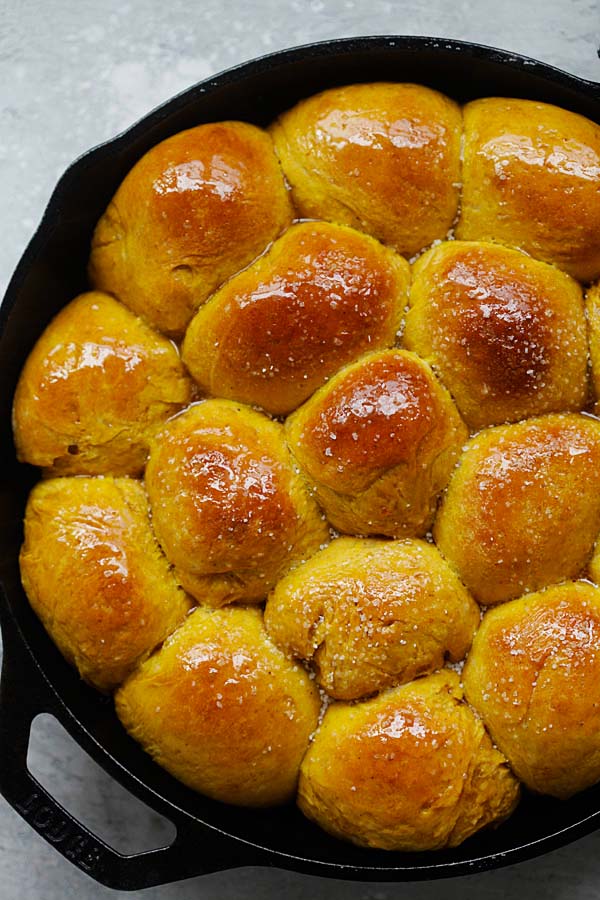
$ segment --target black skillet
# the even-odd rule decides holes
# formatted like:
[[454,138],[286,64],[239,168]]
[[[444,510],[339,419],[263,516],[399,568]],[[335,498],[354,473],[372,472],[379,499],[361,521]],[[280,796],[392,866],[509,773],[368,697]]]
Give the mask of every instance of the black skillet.
[[[327,87],[360,81],[386,80],[411,81],[435,87],[459,101],[493,95],[529,98],[557,104],[600,122],[600,87],[531,59],[472,44],[421,37],[376,37],[331,41],[276,53],[240,66],[197,85],[163,105],[118,138],[89,152],[68,169],[55,189],[38,230],[21,259],[0,309],[0,608],[4,652],[0,697],[0,791],[21,816],[64,856],[99,882],[125,891],[240,866],[272,866],[341,879],[402,881],[463,875],[528,859],[578,838],[600,826],[600,785],[563,802],[526,795],[514,816],[497,830],[480,833],[456,849],[418,854],[402,854],[362,849],[337,841],[310,824],[293,806],[256,812],[223,805],[193,793],[155,765],[123,731],[108,700],[83,684],[58,653],[29,607],[20,584],[17,560],[26,496],[38,473],[16,462],[10,427],[10,409],[17,377],[32,346],[52,316],[86,285],[86,263],[92,229],[124,175],[144,152],[167,136],[205,121],[240,118],[263,126],[299,99]],[[171,846],[131,856],[119,855],[70,816],[27,771],[27,751],[31,721],[40,712],[50,712],[110,775],[177,826],[177,837]]]

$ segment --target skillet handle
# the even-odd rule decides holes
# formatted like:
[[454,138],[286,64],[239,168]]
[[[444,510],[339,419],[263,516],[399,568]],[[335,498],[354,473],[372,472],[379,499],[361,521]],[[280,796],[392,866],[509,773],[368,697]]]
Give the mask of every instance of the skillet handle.
[[[32,720],[40,713],[48,712],[61,718],[52,692],[29,654],[16,627],[7,616],[2,616],[4,652],[0,685],[0,793],[28,824],[70,862],[97,881],[113,889],[136,890],[194,876],[257,863],[256,856],[251,860],[238,852],[244,846],[204,828],[174,809],[166,813],[177,828],[177,836],[170,846],[132,855],[119,854],[71,815],[30,773],[26,764]],[[26,671],[27,691],[22,690]]]

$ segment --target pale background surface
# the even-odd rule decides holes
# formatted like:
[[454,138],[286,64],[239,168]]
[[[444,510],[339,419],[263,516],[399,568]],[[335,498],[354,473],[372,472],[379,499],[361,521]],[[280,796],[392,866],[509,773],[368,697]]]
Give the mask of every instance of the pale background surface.
[[[186,0],[0,0],[0,296],[40,216],[56,181],[68,163],[91,146],[109,138],[168,97],[215,72],[266,52],[319,39],[366,34],[425,34],[478,41],[542,59],[585,77],[600,81],[600,0],[409,0],[403,3],[386,0]],[[270,870],[237,870],[144,892],[146,898],[214,900],[259,900],[263,898],[371,900],[432,900],[442,893],[470,900],[539,896],[572,900],[600,897],[600,833],[538,860],[487,874],[440,883],[396,886],[340,883]],[[137,850],[159,845],[167,834],[164,826],[118,789],[50,721],[40,722],[31,754],[32,766],[65,805],[123,850]],[[0,899],[63,900],[143,895],[114,893],[95,884],[63,860],[0,800]]]

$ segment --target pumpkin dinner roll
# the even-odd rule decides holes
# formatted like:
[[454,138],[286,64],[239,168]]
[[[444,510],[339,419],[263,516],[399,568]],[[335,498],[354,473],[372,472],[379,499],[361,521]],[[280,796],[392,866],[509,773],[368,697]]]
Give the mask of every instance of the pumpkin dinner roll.
[[600,529],[600,422],[587,415],[567,414],[545,416],[516,424],[486,429],[470,441],[451,480],[434,525],[434,536],[437,546],[479,602],[485,605],[499,603],[579,575],[587,562]]
[[154,441],[145,477],[152,510],[153,525],[165,552],[184,588],[202,603],[218,606],[234,601],[261,602],[279,578],[294,565],[304,560],[330,539],[328,527],[299,474],[294,471],[285,442],[282,426],[250,408],[225,400],[208,400],[193,406],[170,421]]
[[90,276],[94,286],[114,295],[164,333],[176,337],[181,336],[195,311],[219,285],[258,256],[292,220],[292,211],[285,183],[268,134],[244,122],[218,122],[198,126],[178,133],[150,149],[128,173],[95,229],[90,260]]
[[591,373],[593,392],[596,402],[595,409],[596,415],[600,410],[600,405],[598,402],[600,399],[600,283],[596,283],[589,288],[586,294],[586,311],[588,323],[589,335],[589,347],[591,363]]
[[265,610],[265,625],[273,641],[288,654],[313,663],[318,683],[331,697],[347,700],[357,699],[440,668],[446,657],[455,662],[464,658],[480,620],[479,608],[432,544],[418,540],[387,541],[341,537],[282,579],[271,594]]
[[511,814],[519,799],[519,785],[501,753],[493,747],[481,721],[463,701],[458,675],[446,670],[385,692],[359,704],[334,703],[330,706],[302,764],[298,797],[299,807],[308,817],[334,836],[365,846],[399,851],[422,851],[456,846],[483,827],[497,824]]
[[453,396],[464,420],[473,430],[546,413],[581,409],[587,401],[587,336],[581,286],[566,274],[519,251],[491,243],[453,241],[438,245],[420,257],[414,266],[410,303],[404,334],[404,344],[429,362]]
[[482,717],[499,749],[506,755],[514,772],[531,790],[565,799],[600,780],[600,590],[589,584],[568,582],[510,602],[485,614],[463,673],[466,696]]
[[111,297],[98,291],[79,295],[52,320],[30,353],[19,380],[13,404],[13,429],[19,460],[45,468],[49,475],[84,474],[139,475],[144,469],[150,439],[156,428],[190,401],[192,384],[186,374],[175,346]]
[[320,218],[352,226],[368,233],[405,255],[412,256],[437,239],[445,238],[457,214],[460,182],[460,149],[462,122],[459,107],[445,96],[429,88],[415,84],[371,83],[331,89],[304,100],[278,118],[271,129],[275,147],[292,190],[294,202],[301,215],[308,218]]
[[596,585],[600,587],[600,534],[596,541],[586,572],[584,573],[584,577],[589,577]]
[[54,479],[37,483],[29,497],[25,517],[25,537],[20,556],[22,582],[31,605],[51,637],[68,661],[77,667],[82,678],[100,690],[109,691],[121,683],[134,667],[176,628],[188,612],[191,602],[178,585],[151,529],[147,498],[141,483],[128,478],[81,477]]
[[427,363],[406,350],[386,350],[365,356],[336,375],[286,421],[286,432],[290,448],[331,523],[340,531],[356,534],[380,534],[395,537],[425,534],[432,522],[439,493],[445,487],[467,437],[467,430],[448,392],[436,379]]
[[320,705],[319,694],[304,669],[288,660],[271,642],[264,631],[260,610],[236,607],[214,610],[199,607],[156,653],[139,668],[115,695],[117,713],[128,731],[158,763],[186,785],[214,799],[236,805],[262,807],[283,803],[294,796],[301,761],[318,720]]
[[461,213],[456,230],[456,238],[468,240],[491,240],[519,247],[535,257],[555,264],[580,281],[588,281],[600,276],[600,126],[582,116],[552,105],[521,99],[487,98],[470,102],[464,109],[465,132]]
[[368,350],[391,346],[395,342],[407,303],[410,268],[404,259],[369,237],[348,228],[320,222],[294,224],[256,263],[226,283],[196,315],[188,329],[183,347],[183,358],[194,379],[207,393],[258,405],[276,415],[286,414],[302,403],[337,370]]

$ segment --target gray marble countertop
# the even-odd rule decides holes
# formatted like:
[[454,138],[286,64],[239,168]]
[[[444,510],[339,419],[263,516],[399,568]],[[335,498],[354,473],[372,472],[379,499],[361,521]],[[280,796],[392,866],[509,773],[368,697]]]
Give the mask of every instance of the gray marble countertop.
[[[215,72],[266,52],[319,39],[366,34],[424,34],[478,41],[536,57],[600,82],[600,0],[453,0],[404,0],[198,0],[194,4],[180,0],[0,0],[0,296],[38,221],[58,176],[77,155],[121,130],[168,97]],[[343,897],[347,900],[385,900],[402,895],[407,900],[429,900],[444,892],[470,900],[540,895],[571,900],[600,897],[600,833],[534,861],[490,873],[437,884],[372,885],[335,882],[273,870],[236,870],[146,891],[144,897],[238,900],[282,897],[295,900]],[[30,751],[30,767],[66,806],[119,849],[132,851],[160,845],[168,835],[167,827],[103,774],[50,718],[36,721]],[[95,884],[61,858],[0,799],[0,898],[60,900],[143,895],[114,893]]]

